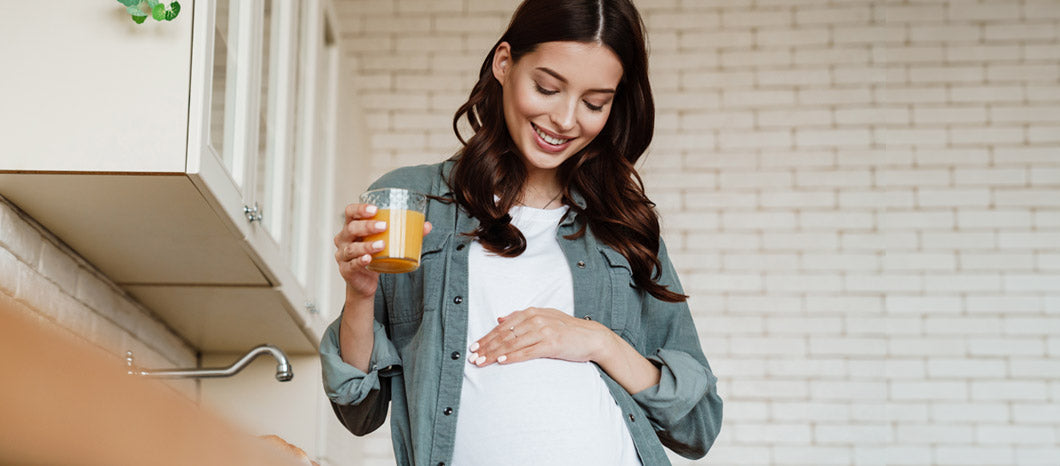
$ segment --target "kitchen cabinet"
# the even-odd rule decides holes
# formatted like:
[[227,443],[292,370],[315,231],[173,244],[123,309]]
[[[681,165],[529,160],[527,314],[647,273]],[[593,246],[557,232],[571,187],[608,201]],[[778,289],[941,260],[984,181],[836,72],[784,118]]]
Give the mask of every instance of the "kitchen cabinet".
[[295,354],[312,352],[328,318],[316,309],[334,309],[334,279],[328,276],[332,245],[323,239],[337,231],[340,218],[325,213],[335,211],[330,167],[334,166],[338,53],[334,14],[329,0],[183,0],[181,14],[171,22],[133,23],[120,4],[62,0],[43,8],[31,1],[7,4],[0,21],[6,44],[0,51],[6,69],[0,76],[0,126],[4,132],[4,149],[0,154],[0,193],[59,237],[203,352],[238,352],[267,341]]

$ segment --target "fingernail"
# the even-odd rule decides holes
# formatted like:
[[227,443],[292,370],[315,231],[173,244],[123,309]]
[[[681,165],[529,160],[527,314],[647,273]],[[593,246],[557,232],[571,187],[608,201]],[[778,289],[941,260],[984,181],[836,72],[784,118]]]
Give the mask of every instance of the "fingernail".
[[382,249],[384,245],[384,241],[382,240],[377,240],[371,244],[371,246],[374,250],[378,250]]
[[497,361],[500,363],[502,363],[506,361],[507,359],[506,355],[501,355],[503,356],[498,357]]
[[473,352],[469,354],[468,358],[468,362],[474,364],[478,357],[479,356],[475,353]]
[[479,365],[483,364],[486,361],[486,357],[484,356],[478,356],[478,358],[476,360],[476,364]]
[[371,259],[371,255],[365,254],[367,255],[362,256],[361,258],[361,262],[365,264],[366,264],[370,263]]
[[375,229],[381,231],[386,229],[386,222],[382,221],[376,222]]
[[469,350],[474,352],[475,350],[476,352],[479,347],[479,343],[478,342],[474,342],[469,348]]
[[377,211],[377,207],[373,205],[370,205],[365,208],[366,212],[370,215],[374,215]]

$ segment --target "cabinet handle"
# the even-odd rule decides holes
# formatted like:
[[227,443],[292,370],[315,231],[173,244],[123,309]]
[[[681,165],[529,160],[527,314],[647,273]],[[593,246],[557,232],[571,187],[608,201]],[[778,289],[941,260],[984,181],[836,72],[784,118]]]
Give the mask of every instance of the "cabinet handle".
[[244,213],[248,221],[248,222],[252,223],[256,221],[262,221],[263,211],[255,201],[253,208],[246,205],[243,206]]

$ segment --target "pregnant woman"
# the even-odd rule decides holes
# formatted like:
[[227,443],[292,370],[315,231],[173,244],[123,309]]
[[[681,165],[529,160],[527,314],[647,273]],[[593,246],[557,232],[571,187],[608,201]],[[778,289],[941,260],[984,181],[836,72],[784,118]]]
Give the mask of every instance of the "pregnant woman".
[[[384,422],[389,409],[395,457],[399,465],[669,465],[663,446],[690,459],[704,456],[719,433],[723,406],[677,276],[660,237],[658,217],[634,167],[652,140],[654,117],[642,20],[630,0],[525,0],[516,10],[507,30],[487,55],[467,102],[457,110],[453,125],[463,149],[444,163],[395,169],[371,186],[404,188],[430,195],[420,269],[410,273],[380,275],[365,268],[381,245],[363,239],[387,228],[369,220],[378,207],[356,203],[346,207],[346,227],[335,237],[336,259],[347,287],[343,314],[328,328],[320,347],[326,392],[339,419],[357,436],[372,432]],[[458,129],[464,122],[472,130],[465,140]]]

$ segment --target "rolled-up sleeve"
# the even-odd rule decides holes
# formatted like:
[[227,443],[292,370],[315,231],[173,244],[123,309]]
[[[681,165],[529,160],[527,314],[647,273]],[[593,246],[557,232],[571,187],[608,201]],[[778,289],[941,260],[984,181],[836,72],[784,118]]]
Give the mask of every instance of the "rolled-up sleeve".
[[360,404],[372,391],[381,389],[380,378],[391,376],[401,371],[401,361],[396,349],[388,338],[384,328],[378,321],[374,322],[374,343],[370,361],[370,371],[366,373],[342,360],[340,349],[339,336],[340,316],[325,331],[319,349],[323,374],[324,389],[329,399],[339,405]]
[[716,377],[705,367],[688,354],[683,352],[664,349],[658,349],[656,354],[648,357],[660,370],[661,374],[659,383],[633,395],[634,400],[651,413],[655,421],[662,425],[675,425],[689,413],[716,385]]
[[685,352],[662,349],[647,358],[660,369],[660,383],[632,395],[633,399],[644,409],[662,443],[678,454],[690,458],[699,458],[705,455],[719,433],[722,419],[722,401],[716,390],[716,379],[710,369]]
[[[719,434],[722,421],[722,401],[717,392],[717,380],[704,356],[689,308],[685,302],[667,303],[647,295],[641,321],[645,325],[647,358],[660,369],[660,382],[631,396],[644,409],[662,443],[675,452],[687,458],[699,458],[705,455]],[[666,253],[665,245],[661,244],[659,257],[662,268],[658,283],[668,286],[671,291],[683,293],[678,277]]]

